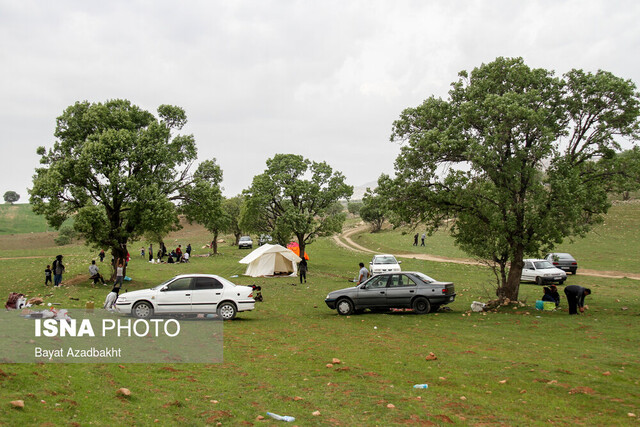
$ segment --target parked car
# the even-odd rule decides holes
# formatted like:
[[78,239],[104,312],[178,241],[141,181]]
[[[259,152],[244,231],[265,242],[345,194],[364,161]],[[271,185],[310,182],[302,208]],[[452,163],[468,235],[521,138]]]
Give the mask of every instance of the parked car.
[[241,237],[240,237],[238,245],[239,249],[247,248],[250,249],[252,248],[253,242],[250,236],[243,236]]
[[417,314],[423,314],[436,310],[442,305],[449,304],[455,300],[455,290],[453,282],[440,282],[420,272],[402,272],[400,273],[379,273],[360,285],[331,292],[327,295],[325,302],[330,309],[336,309],[340,315],[349,315],[368,308],[374,310],[387,310],[393,308],[412,308]]
[[565,253],[550,253],[545,256],[546,260],[550,262],[556,267],[564,271],[568,271],[575,275],[577,272],[578,266],[577,262],[571,254]]
[[129,314],[139,318],[148,318],[156,315],[214,313],[224,320],[229,320],[235,318],[237,312],[253,310],[255,305],[251,287],[236,285],[228,280],[217,275],[203,274],[187,274],[174,277],[153,288],[128,292],[120,295],[117,300],[115,306],[116,311],[123,314]]
[[270,235],[266,234],[261,234],[263,235],[260,235],[258,243],[260,247],[261,246],[265,244],[270,243],[272,242],[272,238]]
[[372,275],[375,275],[386,272],[401,272],[400,263],[393,255],[387,254],[382,255],[374,255],[371,262],[369,264],[369,269]]
[[524,259],[524,266],[521,275],[521,282],[534,282],[539,285],[550,283],[556,283],[563,284],[567,277],[565,272],[560,269],[555,267],[548,261],[544,259]]

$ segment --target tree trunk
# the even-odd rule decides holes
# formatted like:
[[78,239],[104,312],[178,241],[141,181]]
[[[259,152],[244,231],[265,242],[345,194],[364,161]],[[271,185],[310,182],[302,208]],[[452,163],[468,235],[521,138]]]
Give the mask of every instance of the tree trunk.
[[306,246],[304,239],[304,235],[299,235],[297,236],[299,247],[299,255],[301,259],[304,259],[305,252]]
[[522,271],[524,264],[523,259],[524,257],[523,248],[516,248],[514,255],[511,262],[508,274],[506,278],[506,283],[504,280],[504,275],[502,286],[497,289],[497,295],[501,300],[508,299],[512,301],[517,301],[518,299],[520,280]]
[[218,252],[218,231],[215,231],[214,233],[214,237],[212,242],[213,246],[213,252],[215,256]]
[[236,232],[238,233],[234,233],[235,241],[234,246],[238,246],[239,242],[239,240],[241,236],[242,233],[240,232]]

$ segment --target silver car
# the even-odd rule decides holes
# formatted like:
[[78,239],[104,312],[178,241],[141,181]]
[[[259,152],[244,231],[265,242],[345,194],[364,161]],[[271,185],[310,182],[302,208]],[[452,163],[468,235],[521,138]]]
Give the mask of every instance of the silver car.
[[395,272],[378,274],[360,285],[331,292],[326,297],[325,302],[330,309],[336,309],[340,315],[348,315],[359,312],[367,308],[375,311],[396,308],[412,308],[415,313],[422,314],[437,310],[440,306],[453,302],[456,296],[453,282],[439,282],[420,272]]
[[545,256],[546,260],[552,263],[555,267],[560,269],[566,272],[571,272],[574,276],[577,272],[578,266],[577,262],[571,254],[565,253],[550,253]]

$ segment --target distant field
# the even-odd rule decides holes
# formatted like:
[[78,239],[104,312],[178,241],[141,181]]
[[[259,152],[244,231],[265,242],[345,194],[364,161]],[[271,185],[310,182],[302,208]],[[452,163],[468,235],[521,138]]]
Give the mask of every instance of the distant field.
[[44,217],[35,214],[32,210],[30,204],[2,204],[0,207],[0,235],[5,234],[13,234],[39,232],[53,231],[54,229],[48,226]]
[[[607,271],[616,271],[634,273],[640,273],[640,204],[638,200],[631,202],[620,202],[611,208],[605,219],[604,223],[596,227],[584,238],[577,238],[572,242],[568,239],[555,249],[559,252],[570,252],[578,261],[580,266],[584,268]],[[423,230],[419,228],[414,231],[407,228],[401,228],[396,230],[387,229],[377,233],[361,233],[352,237],[355,241],[366,247],[372,248],[380,252],[403,253],[417,252],[457,258],[469,258],[469,256],[455,245],[447,230],[441,230],[426,238],[424,247],[412,246],[414,233],[422,234]]]

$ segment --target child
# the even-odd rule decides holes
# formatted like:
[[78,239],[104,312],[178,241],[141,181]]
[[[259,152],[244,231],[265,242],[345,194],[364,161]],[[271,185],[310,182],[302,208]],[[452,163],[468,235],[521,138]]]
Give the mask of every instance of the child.
[[123,269],[124,271],[122,260],[119,260],[119,262],[116,269],[116,280],[114,284],[114,287],[120,288],[121,287],[123,283],[124,276]]
[[48,283],[51,283],[52,285],[52,271],[49,264],[46,268],[45,271],[45,285],[46,287]]

